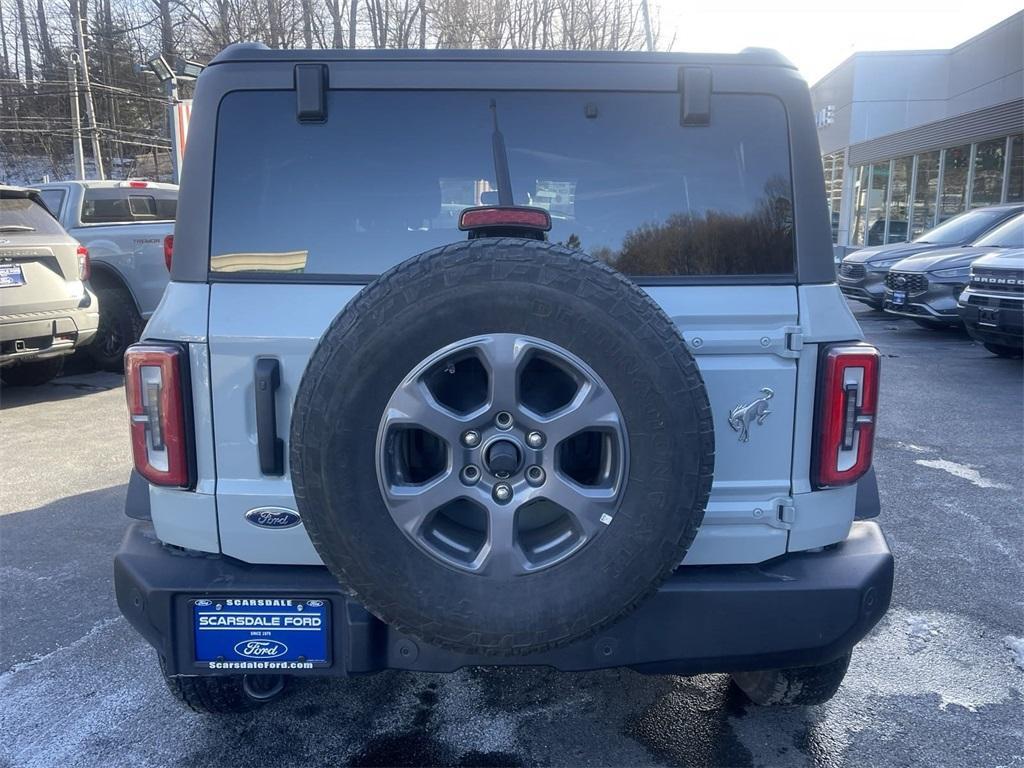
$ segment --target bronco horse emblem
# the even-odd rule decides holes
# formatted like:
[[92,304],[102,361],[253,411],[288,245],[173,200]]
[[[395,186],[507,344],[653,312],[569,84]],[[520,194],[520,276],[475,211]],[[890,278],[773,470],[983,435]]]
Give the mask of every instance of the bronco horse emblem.
[[765,419],[771,412],[769,408],[769,400],[775,395],[771,388],[761,388],[762,396],[748,404],[737,406],[730,411],[728,421],[733,430],[739,433],[738,441],[749,442],[749,430],[751,423],[756,421],[758,425],[762,425]]

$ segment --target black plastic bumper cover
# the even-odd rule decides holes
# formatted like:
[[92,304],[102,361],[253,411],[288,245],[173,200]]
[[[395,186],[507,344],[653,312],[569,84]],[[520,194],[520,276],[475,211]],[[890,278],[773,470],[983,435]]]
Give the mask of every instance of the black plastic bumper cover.
[[192,630],[187,600],[191,597],[214,596],[315,597],[330,600],[333,619],[332,667],[293,672],[297,675],[348,675],[394,669],[447,672],[466,666],[539,665],[572,671],[625,666],[652,673],[691,674],[805,666],[824,663],[840,656],[866,635],[888,609],[893,585],[893,557],[877,523],[856,521],[846,542],[821,552],[791,554],[754,566],[699,566],[682,568],[633,614],[595,636],[557,650],[520,657],[480,657],[458,654],[422,643],[385,625],[342,592],[338,583],[324,567],[249,565],[227,557],[182,554],[166,548],[157,540],[150,525],[139,522],[131,525],[115,560],[115,588],[121,612],[165,660],[169,674],[219,674],[194,664]]

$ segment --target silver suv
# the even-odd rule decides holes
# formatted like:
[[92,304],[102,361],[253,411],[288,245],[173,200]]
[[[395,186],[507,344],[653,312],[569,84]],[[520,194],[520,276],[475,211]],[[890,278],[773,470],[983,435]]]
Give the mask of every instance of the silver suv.
[[65,356],[94,338],[98,324],[98,302],[87,286],[89,275],[89,258],[87,250],[65,232],[43,203],[37,190],[0,185],[0,376],[5,384],[13,386],[42,384],[57,376],[62,369]]
[[292,680],[398,669],[447,672],[469,665],[545,665],[564,670],[628,667],[652,673],[728,672],[747,697],[760,704],[814,704],[831,698],[843,678],[854,646],[886,612],[892,591],[893,559],[875,517],[880,509],[871,464],[880,364],[836,285],[813,114],[806,83],[781,55],[759,50],[736,55],[411,51],[285,51],[241,44],[222,52],[198,79],[168,290],[125,366],[135,467],[125,511],[135,519],[116,558],[116,593],[126,618],[155,648],[171,693],[199,712],[235,711],[270,701]]

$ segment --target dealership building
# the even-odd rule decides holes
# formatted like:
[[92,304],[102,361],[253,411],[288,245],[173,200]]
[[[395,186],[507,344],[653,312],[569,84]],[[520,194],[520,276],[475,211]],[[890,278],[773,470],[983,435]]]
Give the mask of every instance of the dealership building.
[[1024,10],[949,50],[865,52],[852,55],[811,88],[823,161],[834,243],[839,247],[852,248],[913,239],[936,224],[964,210],[998,203],[1024,200]]

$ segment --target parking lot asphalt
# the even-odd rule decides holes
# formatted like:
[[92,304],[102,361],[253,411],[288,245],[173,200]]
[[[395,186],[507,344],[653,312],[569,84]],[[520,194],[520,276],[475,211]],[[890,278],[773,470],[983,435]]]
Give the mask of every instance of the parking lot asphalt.
[[724,676],[648,677],[625,670],[569,675],[544,669],[466,670],[448,676],[402,673],[297,684],[284,701],[253,714],[216,719],[185,712],[163,688],[154,654],[119,615],[113,596],[111,559],[126,525],[122,507],[130,461],[120,376],[95,373],[65,377],[38,389],[4,389],[0,422],[0,763],[13,766],[332,765],[1024,766],[1024,471],[1024,368],[1020,361],[999,360],[958,332],[937,332],[854,306],[868,337],[883,352],[882,401],[875,460],[883,505],[882,522],[897,557],[897,582],[891,612],[856,651],[845,685],[830,704],[812,709],[764,710],[742,704]]

